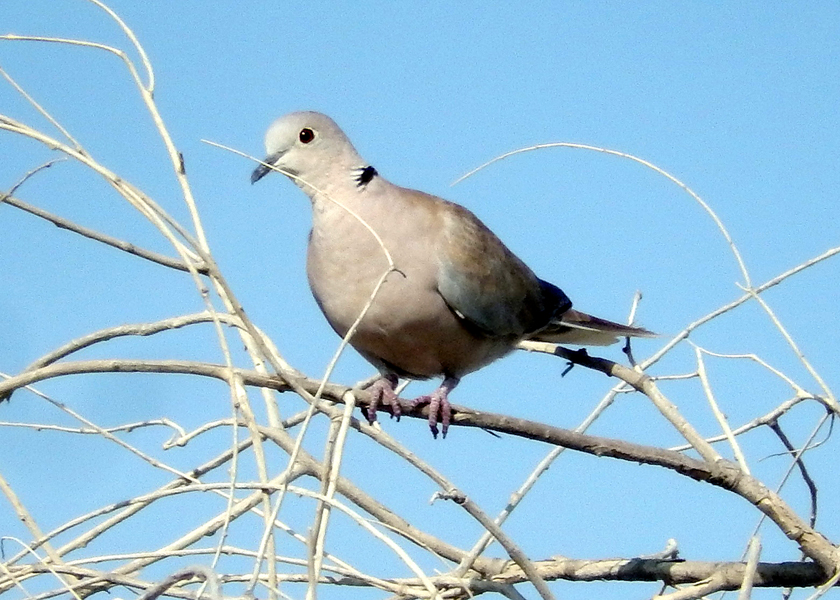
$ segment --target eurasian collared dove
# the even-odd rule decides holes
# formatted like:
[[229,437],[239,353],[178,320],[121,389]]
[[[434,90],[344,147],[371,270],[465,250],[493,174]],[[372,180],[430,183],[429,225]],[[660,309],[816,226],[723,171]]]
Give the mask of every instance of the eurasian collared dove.
[[367,417],[373,423],[378,403],[390,404],[392,412],[399,417],[399,403],[395,390],[399,378],[425,379],[443,376],[440,388],[414,402],[429,402],[429,425],[436,438],[439,412],[444,437],[451,419],[448,395],[463,376],[511,352],[522,339],[582,345],[606,345],[617,341],[617,336],[651,336],[649,331],[600,319],[572,309],[572,303],[558,287],[540,279],[516,256],[469,209],[426,193],[395,186],[362,159],[348,138],[330,117],[314,112],[294,112],[274,121],[265,137],[267,157],[251,174],[252,184],[275,168],[289,177],[312,199],[313,223],[308,245],[307,274],[313,295],[333,329],[343,338],[362,312],[382,275],[389,270],[386,248],[396,269],[388,275],[349,343],[382,373],[370,389],[374,400]]

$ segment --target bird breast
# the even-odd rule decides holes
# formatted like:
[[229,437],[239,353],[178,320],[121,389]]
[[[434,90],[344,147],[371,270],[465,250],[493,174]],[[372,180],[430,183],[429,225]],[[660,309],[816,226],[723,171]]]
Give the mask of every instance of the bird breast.
[[[425,378],[443,375],[461,376],[482,366],[510,351],[510,344],[488,339],[466,329],[459,318],[449,309],[437,288],[438,266],[435,258],[443,231],[433,204],[422,202],[400,206],[377,202],[377,195],[359,195],[359,201],[341,206],[328,202],[313,202],[313,227],[308,245],[307,270],[311,289],[318,304],[329,322],[339,335],[344,336],[361,314],[373,294],[380,279],[388,272],[389,264],[385,250],[390,254],[395,270],[388,274],[350,342],[362,355],[381,370],[417,378]],[[362,221],[379,225],[371,231]]]

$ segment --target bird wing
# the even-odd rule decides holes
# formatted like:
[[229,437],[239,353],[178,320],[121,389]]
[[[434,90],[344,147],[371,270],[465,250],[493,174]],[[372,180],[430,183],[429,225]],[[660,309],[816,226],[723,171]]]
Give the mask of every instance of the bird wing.
[[560,289],[541,280],[517,257],[470,211],[456,204],[441,200],[438,207],[442,214],[442,234],[437,248],[438,274],[438,290],[448,305],[468,326],[489,337],[520,337],[543,328],[570,307],[571,303]]

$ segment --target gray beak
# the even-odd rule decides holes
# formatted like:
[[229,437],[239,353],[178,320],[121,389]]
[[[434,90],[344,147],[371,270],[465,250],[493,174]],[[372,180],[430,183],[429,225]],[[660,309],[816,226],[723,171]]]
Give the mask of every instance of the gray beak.
[[274,165],[285,152],[281,151],[270,155],[262,161],[267,164],[261,164],[257,166],[252,173],[250,178],[252,185],[273,170],[267,165]]
[[261,164],[252,172],[250,179],[252,184],[256,183],[258,181],[271,171],[271,169],[265,165]]

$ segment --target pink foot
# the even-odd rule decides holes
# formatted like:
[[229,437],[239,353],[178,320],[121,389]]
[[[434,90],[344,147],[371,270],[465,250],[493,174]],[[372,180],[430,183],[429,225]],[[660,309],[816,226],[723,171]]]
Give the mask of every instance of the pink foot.
[[366,389],[372,396],[371,401],[368,407],[366,416],[370,425],[377,421],[376,412],[381,404],[389,406],[393,417],[399,421],[401,414],[401,407],[399,399],[395,391],[398,381],[398,376],[391,374],[385,374]]
[[425,404],[429,404],[429,416],[428,420],[430,429],[434,438],[437,438],[439,431],[437,426],[438,422],[438,416],[440,416],[441,427],[440,432],[443,438],[446,437],[451,419],[451,407],[448,398],[448,393],[454,389],[459,382],[458,378],[450,377],[446,377],[441,385],[435,391],[428,395],[421,396],[412,401],[412,409]]

